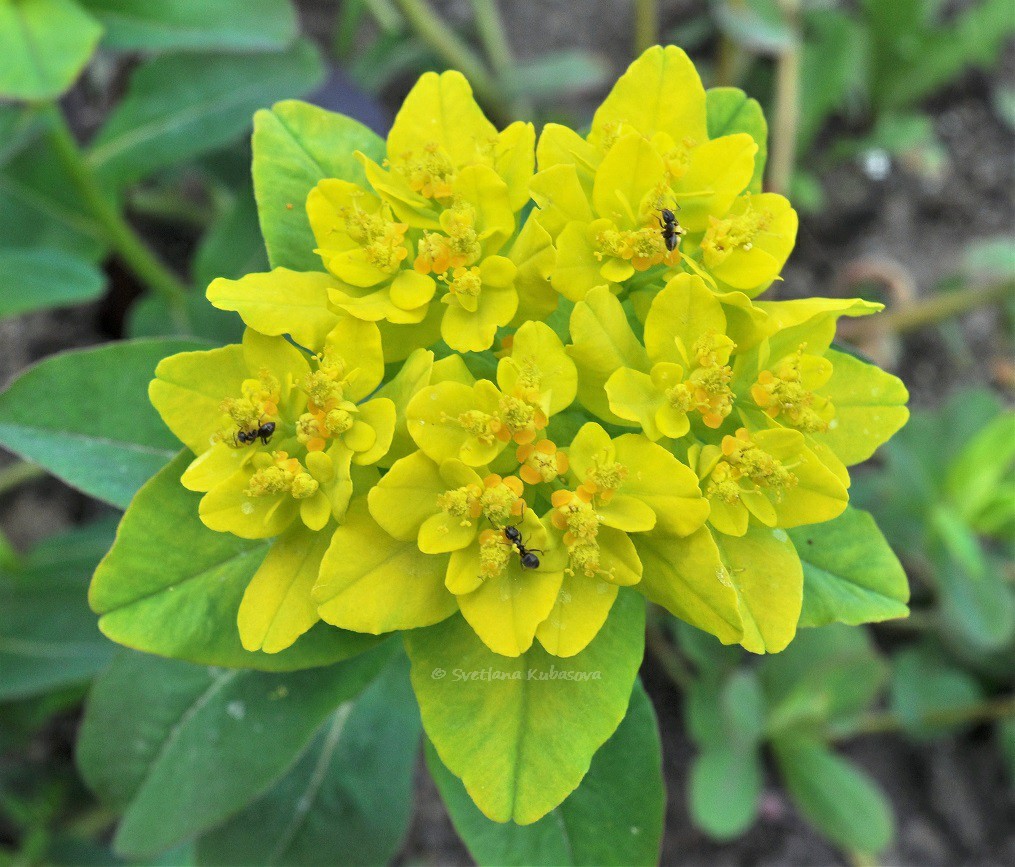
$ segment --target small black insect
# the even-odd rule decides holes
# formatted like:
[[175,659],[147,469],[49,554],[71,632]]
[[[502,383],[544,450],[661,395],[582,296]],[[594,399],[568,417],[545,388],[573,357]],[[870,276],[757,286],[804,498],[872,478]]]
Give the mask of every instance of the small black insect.
[[537,569],[540,565],[540,561],[536,553],[543,553],[542,549],[530,549],[525,546],[519,529],[514,526],[505,526],[504,533],[507,538],[517,549],[520,556],[520,561],[523,568],[530,569]]
[[260,439],[263,445],[267,445],[276,428],[276,422],[267,422],[260,425],[256,430],[244,431],[237,431],[236,438],[238,442],[245,445],[253,444],[256,440]]
[[660,212],[659,223],[662,229],[662,236],[668,252],[673,252],[677,247],[684,230],[680,227],[675,215],[674,211],[668,208],[663,208]]

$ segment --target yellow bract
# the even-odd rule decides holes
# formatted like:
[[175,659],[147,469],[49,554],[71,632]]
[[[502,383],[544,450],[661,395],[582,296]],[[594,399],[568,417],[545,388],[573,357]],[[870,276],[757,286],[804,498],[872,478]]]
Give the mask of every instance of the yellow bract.
[[796,214],[782,195],[748,193],[759,145],[745,132],[711,139],[708,134],[706,93],[690,60],[679,48],[652,48],[632,64],[596,113],[587,141],[561,126],[547,125],[537,148],[539,168],[531,187],[543,224],[557,240],[558,258],[551,283],[563,296],[578,302],[595,286],[622,284],[645,273],[672,274],[678,269],[703,276],[717,290],[736,289],[755,295],[776,279],[792,248],[797,228]]

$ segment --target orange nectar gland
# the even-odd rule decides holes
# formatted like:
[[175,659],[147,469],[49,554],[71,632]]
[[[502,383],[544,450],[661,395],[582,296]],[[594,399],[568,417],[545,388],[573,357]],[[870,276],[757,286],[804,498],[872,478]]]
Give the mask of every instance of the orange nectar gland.
[[699,144],[697,140],[690,137],[686,137],[674,147],[661,155],[664,162],[666,174],[670,181],[681,179],[686,173],[690,164],[690,154]]
[[596,509],[596,500],[607,503],[622,485],[628,474],[627,467],[615,462],[609,463],[598,461],[587,473],[584,481],[573,491],[555,491],[550,498],[555,511],[551,519],[555,527],[564,531],[563,540],[569,555],[568,574],[582,573],[589,577],[599,574],[611,574],[612,570],[602,570],[600,563],[600,553],[597,538],[601,521]]
[[745,482],[751,483],[757,488],[769,490],[780,500],[786,490],[796,485],[799,480],[786,466],[752,442],[746,428],[740,428],[734,436],[727,435],[723,439],[721,446],[723,458],[712,472],[706,492],[707,497],[715,497],[729,503],[735,503],[739,498]]
[[354,201],[354,205],[345,207],[341,211],[346,232],[353,241],[363,249],[369,263],[380,270],[390,273],[397,271],[410,252],[404,239],[409,225],[393,221],[389,206],[384,204],[380,214],[369,214],[361,210]]
[[288,493],[296,500],[309,498],[317,492],[319,484],[306,470],[297,459],[291,458],[284,450],[268,454],[263,452],[254,456],[252,460],[255,470],[249,481],[245,492],[248,497],[262,497]]
[[697,340],[692,349],[692,359],[697,365],[686,380],[666,390],[666,397],[674,408],[685,413],[694,410],[699,412],[705,425],[713,429],[719,428],[732,409],[735,396],[729,386],[732,376],[732,370],[728,363],[730,356],[737,345],[727,336],[722,334],[708,333]]
[[672,251],[668,250],[659,225],[655,222],[650,222],[645,226],[636,230],[619,230],[615,228],[604,228],[596,232],[594,241],[595,249],[594,254],[597,260],[601,261],[605,258],[610,257],[628,260],[637,271],[644,271],[656,265],[663,264],[673,266],[680,261],[681,255],[678,248]]
[[261,369],[257,379],[248,379],[241,382],[241,398],[228,398],[220,404],[221,411],[229,416],[231,423],[215,435],[214,439],[237,449],[242,445],[237,437],[239,433],[257,429],[267,421],[278,421],[278,402],[280,398],[280,385],[278,379],[266,369]]
[[488,528],[480,533],[478,539],[480,547],[480,576],[484,579],[495,578],[503,573],[511,558],[513,551],[513,546],[506,538],[502,530],[495,530]]
[[344,433],[353,426],[358,409],[355,403],[344,399],[345,389],[357,371],[348,371],[342,358],[326,353],[316,357],[320,368],[306,376],[301,387],[308,397],[307,411],[300,416],[296,424],[297,439],[310,451],[321,451],[326,448],[328,440]]
[[754,240],[758,233],[765,231],[771,222],[772,214],[767,210],[756,210],[748,196],[746,211],[740,214],[720,219],[710,215],[708,228],[701,242],[706,267],[715,267],[724,261],[735,249],[739,248],[746,252],[752,249]]
[[[804,361],[805,342],[799,346],[796,353],[784,359],[775,367],[775,371],[763,370],[750,391],[752,399],[770,417],[775,419],[782,415],[787,424],[807,433],[826,432],[836,412],[831,401],[810,391],[804,386],[801,366]],[[819,383],[827,379],[831,372],[831,363],[826,359],[815,356],[808,359],[813,361]]]
[[583,484],[574,491],[563,490],[554,492],[551,497],[551,503],[554,508],[551,520],[556,529],[564,531],[563,540],[569,554],[568,574],[584,574],[588,577],[594,577],[601,572],[599,547],[597,539],[600,521],[593,504],[594,493]]
[[531,485],[550,482],[566,474],[569,467],[569,461],[565,452],[559,450],[551,440],[545,439],[535,443],[527,443],[519,446],[516,452],[516,458],[520,464],[519,475],[524,482]]
[[532,442],[540,431],[546,427],[548,420],[544,412],[524,399],[512,394],[501,395],[497,414],[491,414],[478,410],[467,410],[454,417],[441,412],[441,423],[456,423],[471,436],[484,445],[492,445],[495,441],[506,442],[513,441],[519,444]]
[[437,506],[452,517],[459,518],[462,526],[471,526],[472,521],[484,517],[498,528],[502,528],[524,513],[526,503],[523,498],[524,486],[521,480],[514,476],[502,477],[496,474],[490,474],[483,481],[483,485],[471,484],[447,491],[437,496]]
[[450,280],[444,275],[438,279],[448,284],[448,293],[441,299],[443,303],[450,305],[456,303],[466,310],[474,313],[478,308],[482,286],[482,282],[479,268],[474,266],[470,268],[459,267],[455,269]]
[[424,145],[422,153],[408,151],[402,154],[396,159],[393,168],[405,177],[411,189],[426,198],[441,201],[453,197],[453,185],[455,174],[453,163],[448,155],[437,142],[430,141]]
[[482,251],[476,226],[476,211],[469,203],[459,200],[441,214],[440,221],[444,234],[425,231],[417,246],[417,255],[412,267],[419,273],[443,274],[449,270],[462,268],[473,264],[480,258]]

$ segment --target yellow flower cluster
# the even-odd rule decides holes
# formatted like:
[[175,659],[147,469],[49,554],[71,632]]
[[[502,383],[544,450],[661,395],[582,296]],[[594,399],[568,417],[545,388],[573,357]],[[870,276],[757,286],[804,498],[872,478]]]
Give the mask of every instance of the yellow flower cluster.
[[[178,355],[161,362],[151,387],[152,402],[195,458],[181,481],[203,495],[199,512],[207,527],[247,538],[285,537],[294,572],[312,577],[285,593],[254,576],[239,612],[244,647],[272,652],[288,646],[319,619],[349,630],[380,633],[434,624],[460,611],[484,644],[497,653],[517,657],[537,641],[551,654],[581,653],[605,623],[621,588],[630,587],[695,625],[758,652],[780,650],[793,637],[803,595],[801,566],[784,529],[835,518],[848,504],[848,466],[865,459],[906,421],[905,390],[897,379],[831,347],[837,318],[874,313],[879,307],[856,300],[755,301],[778,276],[794,244],[797,219],[787,200],[757,186],[759,143],[747,130],[710,137],[710,96],[682,50],[651,48],[631,66],[596,112],[587,137],[552,123],[537,138],[531,124],[517,123],[500,132],[484,117],[460,73],[425,74],[409,94],[391,129],[382,163],[357,152],[360,176],[320,179],[305,200],[319,271],[285,270],[213,282],[207,295],[218,308],[237,311],[248,327],[242,345]],[[293,544],[293,537],[328,533],[330,546]]]

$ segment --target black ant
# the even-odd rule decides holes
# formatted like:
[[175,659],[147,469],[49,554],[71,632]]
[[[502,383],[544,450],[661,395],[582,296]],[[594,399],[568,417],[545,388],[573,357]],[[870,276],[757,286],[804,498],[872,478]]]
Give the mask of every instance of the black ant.
[[238,431],[236,434],[236,439],[240,444],[247,445],[253,444],[256,440],[260,439],[263,445],[267,445],[276,428],[276,422],[267,422],[260,425],[256,430],[244,431]]
[[674,211],[668,208],[662,208],[660,212],[660,218],[659,223],[662,229],[662,235],[667,250],[672,253],[677,247],[681,237],[684,233],[677,220]]
[[523,568],[528,569],[537,569],[540,565],[540,561],[536,554],[539,553],[545,553],[540,549],[530,549],[525,546],[523,542],[520,530],[514,526],[506,526],[503,531],[508,540],[516,547],[520,556],[520,561]]

